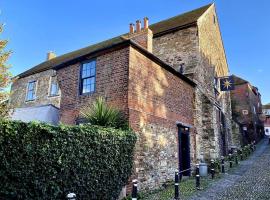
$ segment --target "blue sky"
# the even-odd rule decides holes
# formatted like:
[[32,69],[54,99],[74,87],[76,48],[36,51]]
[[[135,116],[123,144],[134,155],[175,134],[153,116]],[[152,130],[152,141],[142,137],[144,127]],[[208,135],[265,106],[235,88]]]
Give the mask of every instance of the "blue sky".
[[[127,32],[129,23],[141,19],[146,16],[150,18],[150,24],[202,6],[212,2],[208,0],[143,0],[129,1],[123,0],[105,1],[73,0],[75,1],[59,0],[29,0],[25,1],[13,0],[0,0],[0,6],[1,12],[0,21],[6,24],[4,34],[0,37],[9,39],[10,42],[8,48],[14,52],[9,62],[12,66],[12,72],[15,75],[44,61],[46,57],[46,53],[51,50],[60,55],[118,35]],[[238,75],[249,81],[254,85],[258,87],[262,95],[263,103],[270,103],[270,23],[269,0],[258,0],[254,1],[240,0],[215,0],[217,10],[228,61],[231,73]]]

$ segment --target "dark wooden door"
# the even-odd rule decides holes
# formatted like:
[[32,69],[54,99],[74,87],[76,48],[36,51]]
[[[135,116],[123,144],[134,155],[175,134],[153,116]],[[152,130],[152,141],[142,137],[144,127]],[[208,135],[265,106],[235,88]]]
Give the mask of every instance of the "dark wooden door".
[[[179,152],[179,170],[185,172],[181,173],[184,176],[190,176],[191,174],[190,170],[187,169],[190,169],[191,162],[190,157],[190,139],[189,128],[185,127],[179,127],[178,130],[178,134]],[[184,171],[185,170],[187,171]]]

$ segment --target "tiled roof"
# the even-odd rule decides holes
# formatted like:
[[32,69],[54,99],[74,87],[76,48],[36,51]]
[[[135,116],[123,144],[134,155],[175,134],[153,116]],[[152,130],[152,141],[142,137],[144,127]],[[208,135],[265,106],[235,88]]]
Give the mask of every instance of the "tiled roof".
[[[23,77],[28,76],[32,74],[47,70],[79,57],[91,54],[92,53],[101,49],[107,48],[115,45],[120,44],[126,40],[122,36],[127,35],[125,34],[90,46],[59,56],[48,61],[43,62],[28,70],[18,75],[18,77]],[[184,27],[188,25],[196,23],[199,18],[212,4],[210,4],[205,6],[189,12],[179,15],[157,23],[150,25],[149,27],[153,32],[154,36],[160,35],[160,34],[174,30],[178,28]]]

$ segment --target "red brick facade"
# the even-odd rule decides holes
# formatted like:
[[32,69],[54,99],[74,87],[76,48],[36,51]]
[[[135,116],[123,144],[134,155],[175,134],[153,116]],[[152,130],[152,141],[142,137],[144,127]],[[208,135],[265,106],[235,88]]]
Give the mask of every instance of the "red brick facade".
[[[95,92],[89,95],[80,95],[79,91],[80,71],[81,64],[78,63],[61,68],[57,72],[59,83],[61,89],[60,122],[68,124],[74,124],[79,116],[80,110],[99,96],[105,97],[107,102],[123,111],[128,119],[130,126],[139,136],[136,148],[135,159],[134,176],[143,182],[144,188],[156,188],[169,179],[172,179],[175,171],[178,167],[178,153],[177,122],[179,122],[193,126],[193,114],[194,86],[175,74],[165,68],[159,63],[151,58],[153,55],[140,47],[134,48],[131,44],[108,52],[102,53],[95,58],[91,57],[85,59],[96,59],[96,88]],[[195,146],[194,136],[192,133],[191,138],[191,148],[192,158],[195,159]]]

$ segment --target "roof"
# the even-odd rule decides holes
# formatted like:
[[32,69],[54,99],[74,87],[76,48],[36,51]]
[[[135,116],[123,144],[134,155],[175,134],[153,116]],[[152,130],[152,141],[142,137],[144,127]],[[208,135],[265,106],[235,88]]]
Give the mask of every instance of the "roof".
[[232,76],[234,80],[234,84],[236,85],[240,85],[249,83],[249,82],[242,78],[238,76],[234,75],[232,75]]
[[270,109],[270,103],[267,104],[262,106],[263,109]]
[[[53,68],[64,63],[82,56],[88,55],[96,51],[123,43],[126,39],[122,37],[127,34],[124,34],[113,38],[93,45],[71,52],[54,58],[50,60],[43,62],[28,70],[18,75],[19,78],[21,78]],[[150,25],[149,28],[153,31],[154,37],[182,28],[188,27],[191,25],[195,25],[197,21],[200,17],[212,4],[207,5],[195,10],[179,15],[157,23]]]

